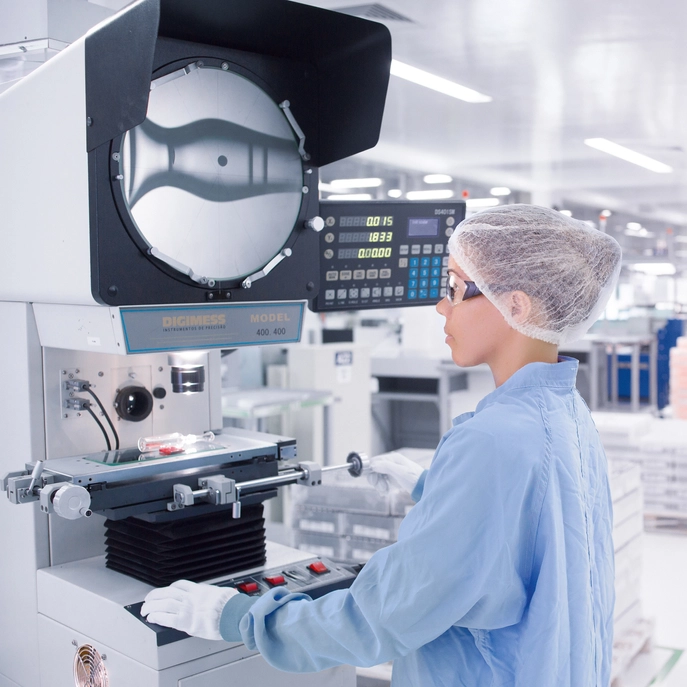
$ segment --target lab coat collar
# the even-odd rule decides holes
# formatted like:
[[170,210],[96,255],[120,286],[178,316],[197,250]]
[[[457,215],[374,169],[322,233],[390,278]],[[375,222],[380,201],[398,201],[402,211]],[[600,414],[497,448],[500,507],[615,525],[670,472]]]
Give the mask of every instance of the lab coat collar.
[[[574,388],[579,363],[576,359],[564,356],[558,356],[558,363],[554,364],[537,362],[526,365],[514,373],[506,382],[482,399],[478,404],[475,412],[479,412],[496,401],[502,394],[510,392],[516,389],[531,387],[555,387],[565,389],[570,389]],[[455,420],[460,420],[461,416]]]

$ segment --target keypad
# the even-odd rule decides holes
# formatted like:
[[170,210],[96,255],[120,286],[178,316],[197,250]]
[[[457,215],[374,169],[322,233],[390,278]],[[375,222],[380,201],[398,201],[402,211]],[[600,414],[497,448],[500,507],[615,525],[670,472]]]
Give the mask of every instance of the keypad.
[[377,298],[381,297],[382,293],[382,289],[380,287],[376,287],[372,289],[372,296],[373,298]]
[[407,268],[408,266],[408,258],[399,258],[399,260],[398,264],[399,268]]
[[352,271],[350,270],[341,270],[340,273],[339,277],[341,281],[345,281],[353,279],[352,278]]
[[399,254],[403,256],[404,255],[408,255],[409,251],[409,246],[407,245],[401,245],[399,248]]
[[337,292],[337,299],[346,299],[347,295],[347,290],[345,289],[338,289]]
[[389,287],[384,287],[383,291],[384,297],[391,297],[393,294],[393,287]]
[[368,269],[366,275],[367,275],[367,279],[377,279],[378,277],[378,270],[376,269]]
[[326,280],[329,281],[337,281],[338,279],[338,271],[327,271],[326,276]]
[[335,290],[333,289],[329,289],[325,291],[325,299],[328,300],[333,300],[335,297]]
[[412,255],[419,255],[421,252],[421,245],[419,244],[415,244],[411,246],[411,251]]
[[360,290],[360,296],[363,300],[370,297],[370,288],[363,288],[361,289]]
[[349,291],[349,298],[353,299],[357,299],[359,294],[359,289],[355,288],[351,288]]
[[432,252],[432,245],[430,244],[424,244],[422,247],[422,253],[425,254],[431,254]]
[[358,280],[364,279],[365,277],[365,270],[360,269],[362,270],[355,270],[353,273],[353,279]]
[[399,296],[404,296],[404,287],[402,286],[396,286],[394,289],[394,296],[400,297]]
[[386,268],[388,269],[381,269],[379,272],[379,277],[382,279],[390,279],[391,277],[391,269]]

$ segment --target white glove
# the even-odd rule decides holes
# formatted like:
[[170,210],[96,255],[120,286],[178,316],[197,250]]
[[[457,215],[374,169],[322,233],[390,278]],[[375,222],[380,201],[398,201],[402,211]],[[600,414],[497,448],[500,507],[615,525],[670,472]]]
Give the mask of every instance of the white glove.
[[200,584],[185,580],[178,580],[169,587],[154,589],[146,596],[140,613],[148,622],[174,628],[190,635],[206,639],[221,640],[219,626],[222,610],[229,599],[240,592],[231,587],[219,587],[207,584]]
[[388,493],[391,484],[411,494],[424,470],[420,465],[397,452],[392,452],[370,457],[370,470],[367,481],[381,493]]

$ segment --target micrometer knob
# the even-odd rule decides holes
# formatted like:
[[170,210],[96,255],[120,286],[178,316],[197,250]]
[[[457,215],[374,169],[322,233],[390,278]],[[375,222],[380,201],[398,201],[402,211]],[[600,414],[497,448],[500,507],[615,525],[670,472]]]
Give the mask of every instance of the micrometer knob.
[[58,489],[54,495],[52,501],[53,507],[56,514],[66,519],[73,520],[83,517],[88,517],[93,513],[90,509],[91,499],[89,492],[84,488],[77,485],[69,484]]
[[365,453],[351,452],[347,457],[347,461],[350,465],[348,472],[355,477],[360,477],[364,471],[368,470],[370,466],[369,458]]

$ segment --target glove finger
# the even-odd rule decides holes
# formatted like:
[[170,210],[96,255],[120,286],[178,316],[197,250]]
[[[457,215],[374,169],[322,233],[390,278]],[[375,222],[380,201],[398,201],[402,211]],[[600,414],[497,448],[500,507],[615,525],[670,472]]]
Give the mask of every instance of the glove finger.
[[386,494],[389,490],[389,483],[388,478],[386,475],[378,473],[370,473],[368,476],[368,481],[376,490],[382,494]]
[[193,591],[196,588],[200,586],[199,584],[185,579],[181,579],[174,582],[169,586],[173,588],[178,589],[189,592]]
[[144,602],[163,599],[173,599],[180,602],[185,596],[185,592],[174,587],[170,586],[171,587],[158,588],[154,589],[145,596]]
[[172,599],[156,599],[145,601],[140,612],[143,617],[151,613],[162,612],[177,614],[182,605],[180,601]]
[[182,629],[178,627],[178,617],[176,614],[163,612],[153,612],[148,615],[146,619],[148,623],[152,623],[176,629]]
[[379,460],[376,464],[373,469],[373,473],[372,474],[376,473],[380,475],[392,475],[398,472],[400,466],[396,463],[384,460]]

